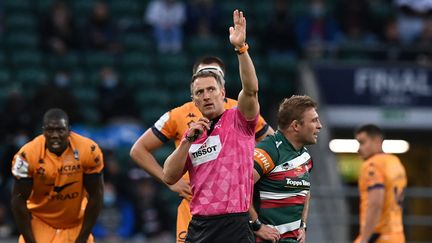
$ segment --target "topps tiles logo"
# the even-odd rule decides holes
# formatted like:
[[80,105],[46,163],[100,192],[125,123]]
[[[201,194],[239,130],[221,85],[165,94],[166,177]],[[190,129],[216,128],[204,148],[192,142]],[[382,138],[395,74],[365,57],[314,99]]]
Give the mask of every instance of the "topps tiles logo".
[[290,178],[286,178],[286,182],[288,186],[293,187],[308,187],[310,186],[310,182],[303,179],[298,180],[294,180]]

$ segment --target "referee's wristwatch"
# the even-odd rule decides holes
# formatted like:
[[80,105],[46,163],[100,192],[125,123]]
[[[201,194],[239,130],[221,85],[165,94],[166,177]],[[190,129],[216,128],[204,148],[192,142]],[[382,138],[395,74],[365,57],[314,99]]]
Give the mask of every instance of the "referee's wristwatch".
[[258,231],[262,226],[262,224],[258,218],[254,221],[249,221],[249,224],[251,228],[254,232]]

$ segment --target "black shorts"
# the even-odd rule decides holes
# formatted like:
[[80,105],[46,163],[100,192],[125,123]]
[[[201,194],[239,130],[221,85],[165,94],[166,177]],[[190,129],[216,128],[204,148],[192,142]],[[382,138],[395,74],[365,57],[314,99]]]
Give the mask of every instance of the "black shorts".
[[254,235],[249,225],[249,213],[235,213],[233,214],[228,214],[212,216],[193,216],[188,228],[188,232],[185,243],[251,243],[255,242]]

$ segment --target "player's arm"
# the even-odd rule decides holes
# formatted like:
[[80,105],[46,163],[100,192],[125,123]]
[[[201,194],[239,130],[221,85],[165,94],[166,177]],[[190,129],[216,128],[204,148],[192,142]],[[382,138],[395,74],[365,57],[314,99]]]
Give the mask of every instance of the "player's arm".
[[84,186],[86,191],[88,195],[88,202],[84,214],[84,218],[82,227],[75,243],[83,243],[87,242],[87,240],[96,221],[103,204],[103,177],[101,173],[96,173],[94,174],[84,174]]
[[360,242],[368,242],[370,238],[374,232],[373,231],[375,227],[378,223],[383,209],[385,195],[385,191],[383,186],[377,186],[368,188],[368,197],[366,211],[366,215],[365,222],[363,226],[360,230]]
[[178,182],[181,178],[185,171],[185,167],[187,159],[188,153],[189,147],[190,149],[191,144],[187,139],[183,139],[180,144],[176,149],[166,160],[164,164],[163,171],[163,182],[169,185],[172,185]]
[[22,178],[20,179],[15,179],[13,183],[13,188],[11,202],[11,206],[12,212],[16,222],[18,228],[20,232],[23,236],[26,243],[36,243],[32,230],[31,223],[31,216],[29,211],[27,207],[27,201],[32,191],[33,185],[33,178]]
[[247,50],[243,50],[246,48],[246,20],[244,16],[242,11],[235,10],[233,13],[233,22],[234,26],[229,28],[230,33],[229,38],[232,45],[238,50],[244,51],[243,53],[236,55],[238,56],[240,77],[242,84],[242,89],[239,94],[238,101],[238,107],[240,111],[245,117],[247,120],[251,120],[255,118],[259,113],[258,90],[258,81],[253,63],[249,55]]
[[[269,226],[265,224],[261,224],[260,228],[254,232],[255,235],[264,240],[267,240],[273,242],[277,242],[280,238],[280,234],[277,229]],[[252,203],[251,205],[248,212],[249,212],[249,216],[251,221],[254,222],[259,218],[258,214],[255,209]],[[260,178],[261,177],[259,173],[254,168],[253,175],[254,179],[254,183],[256,183]]]
[[269,135],[270,135],[274,134],[274,130],[273,129],[270,125],[266,124],[265,127],[266,125],[266,131],[259,136],[257,137],[256,135],[255,139],[257,143],[261,141]]
[[310,193],[309,191],[306,197],[304,206],[301,219],[301,223],[299,235],[297,238],[298,242],[303,243],[305,242],[306,234],[306,230],[305,226],[307,221],[309,208],[310,197]]
[[208,119],[203,117],[196,122],[191,125],[191,126],[185,134],[185,138],[182,139],[179,146],[177,148],[166,160],[164,164],[163,171],[163,181],[168,184],[171,185],[175,183],[180,180],[185,171],[186,162],[188,157],[189,149],[194,141],[200,137],[205,131],[210,129],[210,123]]
[[162,168],[159,164],[154,157],[151,152],[161,147],[163,143],[154,133],[150,127],[136,142],[135,142],[130,151],[130,156],[136,163],[139,166],[147,172],[156,179],[162,182]]
[[[150,127],[136,142],[135,142],[131,149],[130,154],[131,157],[136,163],[139,166],[156,179],[165,184],[162,177],[163,177],[163,171],[162,167],[156,160],[152,153],[163,145],[163,141],[160,140],[154,133]],[[185,198],[190,199],[192,194],[188,183],[181,178],[178,182],[173,185],[166,184],[172,191],[179,193],[180,196]]]

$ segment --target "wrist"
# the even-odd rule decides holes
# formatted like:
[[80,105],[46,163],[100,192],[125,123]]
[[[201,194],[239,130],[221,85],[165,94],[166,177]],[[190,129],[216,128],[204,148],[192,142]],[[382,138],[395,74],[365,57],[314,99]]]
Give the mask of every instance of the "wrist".
[[195,134],[189,135],[189,131],[185,134],[184,139],[184,140],[190,143],[191,143],[197,140],[199,136],[199,133],[197,132],[193,133]]
[[243,42],[243,45],[239,47],[235,47],[235,49],[234,49],[237,54],[240,55],[244,53],[249,49],[249,45],[245,42],[244,44]]
[[253,221],[249,221],[249,224],[251,228],[254,232],[258,231],[260,228],[261,230],[262,224],[258,218],[257,219]]
[[302,228],[306,231],[307,230],[307,226],[305,221],[301,220],[300,224],[300,228]]

